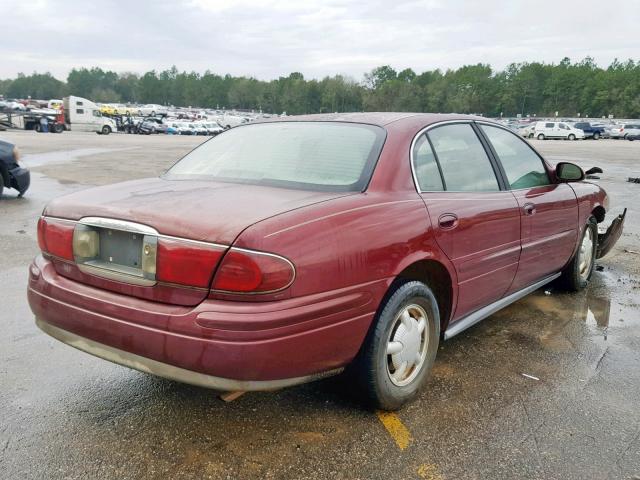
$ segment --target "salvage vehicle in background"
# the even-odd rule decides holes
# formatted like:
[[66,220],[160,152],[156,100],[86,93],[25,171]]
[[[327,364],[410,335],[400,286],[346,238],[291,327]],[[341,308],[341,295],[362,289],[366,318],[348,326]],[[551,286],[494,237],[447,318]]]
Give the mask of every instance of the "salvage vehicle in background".
[[23,168],[19,165],[20,155],[19,149],[14,144],[0,139],[0,197],[1,199],[4,188],[12,188],[18,191],[20,198],[27,191],[30,185],[30,173],[28,169]]
[[611,128],[610,135],[612,139],[626,139],[628,135],[635,136],[640,134],[640,123],[627,123]]
[[164,116],[168,115],[168,108],[161,105],[155,104],[149,104],[137,108],[137,112],[139,115],[143,115],[147,116],[148,115],[153,117],[158,116]]
[[598,223],[604,222],[609,203],[604,189],[585,180],[585,171],[566,161],[551,167],[525,140],[497,123],[465,115],[386,113],[308,115],[248,124],[227,131],[200,145],[160,177],[94,188],[55,199],[46,206],[37,225],[41,251],[29,268],[28,298],[38,326],[48,334],[76,348],[117,363],[171,379],[226,391],[271,390],[335,374],[347,368],[371,403],[381,409],[397,409],[416,395],[432,368],[441,339],[448,339],[556,278],[572,291],[586,287],[597,259],[609,251],[622,233],[624,214],[616,218],[604,234],[598,235]]
[[604,136],[605,129],[601,126],[596,126],[588,122],[577,122],[572,125],[573,129],[574,128],[582,130],[584,133],[584,138],[591,138],[597,140]]
[[564,139],[571,140],[584,139],[586,134],[582,130],[575,128],[564,122],[546,121],[538,121],[535,125],[533,133],[533,136],[539,140],[552,139]]

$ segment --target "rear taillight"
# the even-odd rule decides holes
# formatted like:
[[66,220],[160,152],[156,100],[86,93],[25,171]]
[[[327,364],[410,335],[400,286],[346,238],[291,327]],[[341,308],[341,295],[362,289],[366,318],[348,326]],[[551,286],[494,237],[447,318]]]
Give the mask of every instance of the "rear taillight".
[[225,256],[215,276],[212,287],[214,291],[241,293],[265,293],[283,290],[291,284],[295,277],[295,270],[293,264],[288,260],[277,255],[235,248],[231,248]]
[[38,222],[38,242],[40,249],[44,252],[56,257],[70,261],[74,261],[73,248],[74,223],[62,220],[58,220],[50,218],[41,218]]
[[204,288],[208,288],[211,282],[211,278],[214,270],[226,248],[220,246],[203,243],[185,241],[163,238],[159,238],[157,246],[156,280],[162,282]]

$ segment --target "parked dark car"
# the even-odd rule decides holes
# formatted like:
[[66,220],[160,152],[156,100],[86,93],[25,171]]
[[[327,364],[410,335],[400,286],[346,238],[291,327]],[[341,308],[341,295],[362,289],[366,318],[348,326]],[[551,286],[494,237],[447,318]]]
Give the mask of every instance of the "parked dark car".
[[149,117],[144,120],[144,124],[152,127],[153,133],[163,134],[167,133],[168,125],[163,123],[162,119],[154,117]]
[[581,167],[564,161],[552,167],[527,141],[497,123],[471,116],[397,113],[363,113],[292,117],[237,126],[205,142],[179,161],[164,176],[89,189],[52,200],[37,223],[41,254],[30,265],[28,298],[38,326],[46,333],[76,348],[123,365],[179,381],[226,391],[271,390],[339,373],[347,366],[363,392],[377,408],[396,409],[412,398],[426,381],[440,343],[557,278],[571,291],[586,287],[597,259],[607,253],[622,233],[624,214],[616,218],[605,234],[599,235],[597,224],[604,221],[608,203],[604,189],[585,180]]
[[605,136],[605,128],[600,126],[595,126],[588,122],[578,122],[574,124],[574,127],[583,131],[585,135],[585,139],[590,138],[597,140]]
[[4,188],[12,188],[18,191],[20,197],[28,190],[30,184],[30,173],[28,169],[23,168],[19,165],[20,153],[17,147],[13,144],[4,140],[0,140],[0,198]]

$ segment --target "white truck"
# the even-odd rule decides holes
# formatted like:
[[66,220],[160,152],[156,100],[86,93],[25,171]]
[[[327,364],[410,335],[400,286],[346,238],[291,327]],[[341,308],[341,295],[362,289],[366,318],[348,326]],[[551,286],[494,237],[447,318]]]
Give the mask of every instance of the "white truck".
[[63,102],[65,117],[66,129],[75,131],[94,132],[106,135],[117,131],[117,126],[114,120],[103,116],[98,105],[84,98],[75,96],[64,97]]

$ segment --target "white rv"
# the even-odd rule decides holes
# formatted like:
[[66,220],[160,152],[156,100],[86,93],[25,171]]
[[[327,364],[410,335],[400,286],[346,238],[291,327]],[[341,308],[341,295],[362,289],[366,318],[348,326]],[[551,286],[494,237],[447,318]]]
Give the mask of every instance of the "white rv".
[[115,121],[109,118],[103,117],[99,106],[85,98],[73,96],[63,98],[65,117],[66,129],[76,131],[94,132],[107,135],[112,132],[117,132],[117,127]]

